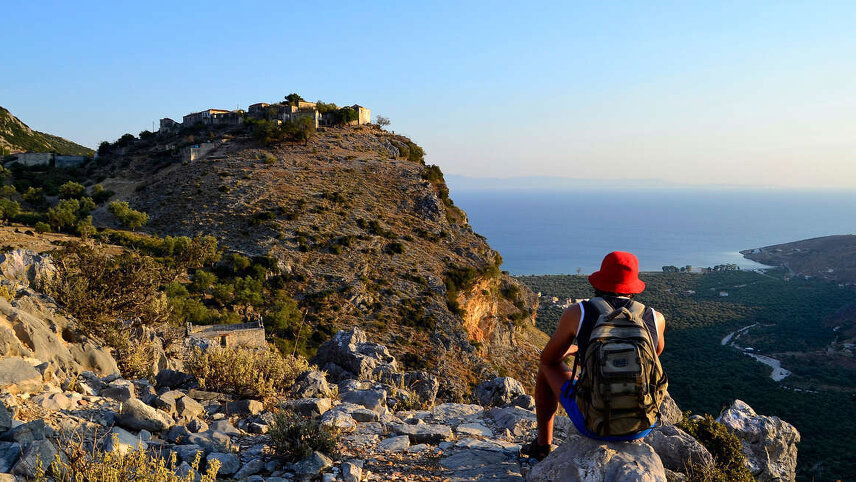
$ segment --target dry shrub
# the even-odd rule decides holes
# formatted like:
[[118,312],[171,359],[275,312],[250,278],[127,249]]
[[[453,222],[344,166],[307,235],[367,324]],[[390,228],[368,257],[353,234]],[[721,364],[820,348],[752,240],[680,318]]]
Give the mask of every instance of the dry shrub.
[[117,450],[109,452],[94,449],[88,450],[84,447],[84,442],[80,441],[64,445],[63,449],[65,453],[67,462],[65,462],[57,455],[48,468],[44,469],[40,459],[37,467],[35,481],[40,482],[116,482],[132,480],[139,482],[214,482],[220,466],[220,461],[209,462],[206,472],[202,473],[198,470],[201,458],[201,451],[197,455],[186,474],[180,476],[176,474],[176,455],[173,451],[168,460],[163,458],[151,455],[141,446],[123,453]]
[[87,334],[101,336],[109,343],[121,343],[122,339],[128,337],[122,335],[118,320],[139,318],[142,323],[154,323],[166,320],[168,313],[168,305],[158,287],[175,278],[175,273],[165,269],[152,258],[128,252],[111,257],[102,247],[79,244],[71,244],[54,253],[57,274],[47,286],[48,293],[52,296],[80,321],[81,327]]
[[125,346],[119,349],[119,356],[116,358],[121,372],[126,378],[133,379],[153,379],[154,373],[156,349],[153,341],[147,340],[143,338],[137,338],[133,343],[129,343]]
[[309,456],[314,452],[318,451],[332,456],[336,455],[340,441],[339,432],[335,428],[321,425],[319,420],[305,417],[290,412],[284,411],[275,414],[269,434],[275,453],[286,460],[291,462],[301,460]]
[[231,393],[244,397],[265,398],[274,396],[290,387],[298,375],[309,368],[308,362],[302,357],[284,356],[275,351],[265,351],[242,348],[223,348],[217,347],[205,350],[195,349],[185,365],[187,371],[197,377],[201,385],[207,390]]

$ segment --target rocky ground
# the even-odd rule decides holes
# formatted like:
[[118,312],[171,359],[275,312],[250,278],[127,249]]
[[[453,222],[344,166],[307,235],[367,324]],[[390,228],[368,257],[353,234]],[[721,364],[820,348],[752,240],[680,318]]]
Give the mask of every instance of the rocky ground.
[[[475,387],[470,403],[445,403],[437,398],[442,373],[404,370],[386,346],[370,341],[360,328],[339,332],[319,348],[313,368],[301,374],[285,395],[272,401],[245,399],[200,389],[196,379],[165,362],[153,380],[123,378],[109,349],[75,332],[75,324],[54,301],[36,290],[51,271],[41,256],[17,250],[0,257],[0,285],[10,293],[0,301],[0,482],[34,478],[38,462],[78,456],[74,449],[128,451],[140,446],[155,456],[176,456],[178,473],[186,473],[198,453],[203,462],[220,461],[219,478],[260,481],[302,480],[347,481],[372,480],[587,480],[686,480],[687,464],[706,464],[712,456],[698,441],[674,425],[683,415],[669,397],[661,408],[663,425],[639,443],[602,443],[579,436],[566,416],[557,418],[557,440],[564,442],[540,464],[518,453],[522,444],[533,439],[535,426],[534,401],[519,381],[505,376],[488,380]],[[718,418],[740,438],[752,472],[759,480],[793,480],[796,463],[797,430],[776,417],[760,416],[739,399]],[[315,453],[291,464],[273,453],[270,432],[275,413],[284,409],[337,429],[342,437],[335,453]]]
[[[126,380],[115,374],[103,377],[84,371],[73,384],[62,386],[34,382],[25,389],[19,384],[13,395],[6,386],[0,409],[0,471],[22,477],[33,477],[37,458],[52,459],[69,437],[84,437],[108,450],[127,450],[139,445],[156,454],[175,453],[181,464],[178,471],[187,470],[196,453],[221,462],[219,477],[242,480],[458,480],[685,480],[686,463],[708,463],[712,456],[700,443],[673,425],[682,415],[670,398],[663,406],[664,425],[638,443],[602,443],[579,436],[566,416],[557,418],[558,439],[565,442],[541,464],[519,454],[520,446],[533,437],[535,424],[533,400],[513,378],[498,378],[478,385],[473,395],[480,404],[430,403],[438,384],[427,376],[418,397],[428,404],[426,410],[394,410],[402,402],[395,380],[404,378],[382,346],[367,342],[360,330],[340,333],[326,345],[326,367],[339,374],[340,383],[331,383],[324,372],[313,369],[303,374],[279,407],[314,418],[343,432],[338,454],[315,453],[297,463],[284,463],[272,453],[268,434],[274,413],[260,401],[235,399],[224,394],[198,390],[192,377],[173,370],[161,370],[154,384],[144,380]],[[719,418],[742,439],[753,473],[761,480],[791,480],[794,476],[798,432],[776,417],[757,416],[745,403],[738,401]],[[373,369],[358,379],[348,378],[354,366]],[[337,362],[351,361],[349,366],[334,366]]]

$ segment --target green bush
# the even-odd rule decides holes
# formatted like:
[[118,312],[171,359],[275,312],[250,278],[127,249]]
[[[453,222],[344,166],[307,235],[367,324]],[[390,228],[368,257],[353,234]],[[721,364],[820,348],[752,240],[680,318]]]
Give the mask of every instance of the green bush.
[[271,427],[269,434],[275,454],[290,462],[301,460],[309,456],[314,452],[318,451],[333,456],[337,455],[340,439],[338,431],[333,428],[321,425],[319,420],[304,417],[288,412],[279,412],[274,415],[274,421]]
[[22,195],[22,199],[34,207],[38,208],[42,208],[47,205],[47,203],[44,192],[44,189],[42,188],[29,187]]
[[264,318],[264,325],[266,329],[280,336],[284,336],[289,335],[294,336],[298,332],[303,315],[299,309],[296,301],[284,294],[280,294],[276,302],[267,309]]
[[740,440],[722,424],[717,422],[709,415],[705,414],[702,420],[689,420],[687,411],[684,418],[677,426],[698,440],[701,444],[705,446],[714,458],[714,467],[689,467],[690,472],[696,472],[701,480],[713,482],[752,482],[754,479],[748,469],[746,457],[743,452]]
[[59,195],[61,199],[77,199],[81,198],[85,194],[86,188],[81,184],[77,182],[72,181],[68,181],[60,186],[59,191]]
[[53,228],[58,231],[75,226],[81,218],[87,216],[91,210],[95,208],[94,204],[90,198],[84,198],[80,199],[65,199],[61,200],[54,206],[48,209],[47,214],[48,221]]
[[19,214],[20,210],[20,206],[18,202],[7,199],[0,198],[0,220],[7,221],[13,218]]
[[5,198],[10,199],[19,193],[18,192],[14,185],[2,185],[0,188],[0,198]]
[[149,217],[146,213],[132,209],[127,202],[121,201],[113,201],[108,206],[108,210],[125,226],[133,230],[137,229],[148,223]]
[[97,184],[92,187],[91,192],[91,196],[96,204],[101,205],[112,197],[115,193],[110,190],[106,190],[101,184]]
[[46,233],[51,231],[51,228],[49,224],[44,222],[36,222],[34,226],[35,229],[37,233]]

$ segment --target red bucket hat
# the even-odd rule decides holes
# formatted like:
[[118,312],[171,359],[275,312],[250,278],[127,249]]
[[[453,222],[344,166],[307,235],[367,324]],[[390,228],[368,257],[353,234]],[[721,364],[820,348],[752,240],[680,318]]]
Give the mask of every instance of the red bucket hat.
[[638,259],[634,254],[627,252],[615,251],[606,255],[602,262],[601,269],[591,274],[588,278],[591,285],[596,289],[607,292],[626,294],[632,294],[641,293],[645,288],[645,283],[638,278]]

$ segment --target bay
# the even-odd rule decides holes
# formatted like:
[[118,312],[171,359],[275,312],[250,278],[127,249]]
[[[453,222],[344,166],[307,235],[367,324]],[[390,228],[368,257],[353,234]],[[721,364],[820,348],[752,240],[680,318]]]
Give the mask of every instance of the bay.
[[762,266],[742,257],[738,251],[763,246],[834,234],[856,233],[856,192],[706,189],[643,189],[485,190],[456,189],[451,185],[454,202],[466,211],[474,230],[487,238],[491,246],[503,255],[503,269],[515,275],[589,273],[596,270],[605,254],[616,249],[636,253],[643,271],[660,271],[663,265],[705,267],[734,262],[746,270]]

